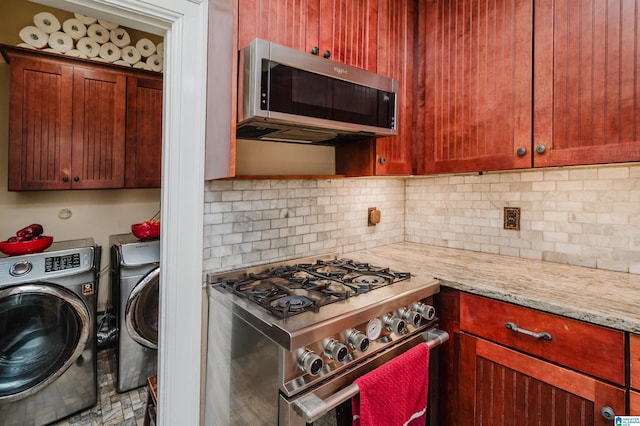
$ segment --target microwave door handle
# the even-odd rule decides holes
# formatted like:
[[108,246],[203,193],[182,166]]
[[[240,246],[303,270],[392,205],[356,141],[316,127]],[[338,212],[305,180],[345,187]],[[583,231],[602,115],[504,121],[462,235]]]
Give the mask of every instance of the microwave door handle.
[[[359,394],[359,388],[357,384],[353,383],[323,400],[313,392],[298,399],[294,403],[295,410],[305,419],[307,423],[312,423],[320,418],[341,404]],[[421,335],[425,339],[425,343],[431,349],[436,347],[444,343],[449,340],[449,335],[446,331],[438,329],[430,329]]]

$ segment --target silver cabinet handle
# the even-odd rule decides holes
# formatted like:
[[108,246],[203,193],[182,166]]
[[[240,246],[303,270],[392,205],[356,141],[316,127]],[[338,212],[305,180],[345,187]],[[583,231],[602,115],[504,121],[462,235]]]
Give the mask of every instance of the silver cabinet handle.
[[508,329],[524,334],[534,337],[535,339],[552,340],[551,334],[547,332],[538,332],[538,333],[528,330],[520,328],[513,322],[507,322],[505,325]]

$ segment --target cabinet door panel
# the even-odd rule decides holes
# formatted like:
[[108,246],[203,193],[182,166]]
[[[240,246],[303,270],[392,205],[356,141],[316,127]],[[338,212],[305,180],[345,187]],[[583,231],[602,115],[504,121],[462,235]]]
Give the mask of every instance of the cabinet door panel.
[[[425,147],[423,164],[418,165],[419,171],[428,173],[494,170],[530,167],[531,126],[532,38],[533,6],[531,0],[497,1],[466,0],[456,2],[442,1],[426,2],[420,15],[424,22],[419,25],[420,37],[424,39],[424,75],[422,79],[424,86],[424,114],[419,111],[419,116],[424,116]],[[527,149],[527,156],[516,156],[519,147]]]
[[320,5],[318,11],[319,17],[310,16],[310,20],[319,21],[319,55],[323,55],[325,51],[329,51],[330,59],[375,72],[377,65],[377,57],[376,42],[378,18],[377,0],[320,0]]
[[396,117],[398,132],[398,136],[376,139],[376,152],[375,175],[412,174],[412,147],[414,139],[413,124],[413,110],[415,88],[414,83],[413,51],[414,47],[413,35],[414,3],[410,1],[386,0],[378,0],[378,58],[377,73],[398,80],[399,84],[398,95],[398,113]]
[[125,186],[129,188],[152,187],[160,187],[161,183],[162,126],[163,83],[161,78],[130,77],[127,80],[127,116],[126,139],[126,177]]
[[125,115],[126,91],[126,76],[106,71],[74,68],[73,132],[72,169],[70,175],[73,188],[81,189],[116,188],[124,186]]
[[458,378],[461,384],[461,389],[467,389],[471,392],[461,392],[460,416],[461,424],[518,425],[524,426],[544,424],[607,425],[611,423],[601,416],[600,409],[606,406],[610,407],[617,413],[625,413],[625,390],[562,367],[462,333],[459,336],[462,355]]
[[71,165],[71,136],[73,67],[59,64],[14,57],[11,61],[11,89],[9,135],[8,190],[35,190],[68,189],[71,184],[63,181],[63,177],[68,175]]
[[242,49],[255,38],[260,38],[303,51],[310,52],[311,48],[318,45],[318,24],[317,17],[319,5],[319,0],[239,0],[238,11],[238,49]]
[[546,166],[634,161],[640,160],[640,82],[636,72],[640,65],[638,51],[640,44],[640,0],[616,1],[584,0],[545,0],[536,3],[534,107],[534,144],[546,147],[543,154],[534,154],[534,166]]

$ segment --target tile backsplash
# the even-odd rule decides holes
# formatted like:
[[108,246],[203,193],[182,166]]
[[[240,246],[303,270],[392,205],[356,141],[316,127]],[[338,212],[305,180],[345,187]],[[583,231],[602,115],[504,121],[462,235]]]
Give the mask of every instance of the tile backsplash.
[[[475,174],[408,178],[406,182],[406,210],[405,237],[406,241],[456,248],[625,272],[640,273],[640,164],[622,164],[591,167],[569,167]],[[521,208],[520,231],[503,229],[503,207],[517,207]]]
[[[268,179],[207,181],[205,186],[204,229],[204,271],[213,272],[313,255],[335,252],[339,253],[404,241],[404,180],[396,178],[352,179],[292,179],[274,180]],[[377,226],[368,226],[368,207],[376,207],[381,211],[382,219]]]
[[[204,271],[214,272],[329,252],[339,253],[406,241],[640,274],[640,163],[588,167],[570,167],[513,171],[400,178],[272,179],[207,181],[205,186],[204,243]],[[520,230],[503,230],[503,207],[520,207]],[[382,222],[376,226],[367,226],[367,210],[375,206],[382,212]]]

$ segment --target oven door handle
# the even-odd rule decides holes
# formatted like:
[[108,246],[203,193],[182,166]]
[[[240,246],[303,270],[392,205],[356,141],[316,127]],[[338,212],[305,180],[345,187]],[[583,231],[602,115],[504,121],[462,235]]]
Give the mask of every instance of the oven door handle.
[[[295,410],[305,419],[307,423],[312,423],[320,418],[339,405],[353,397],[359,393],[359,388],[357,384],[353,383],[328,397],[324,400],[320,398],[313,392],[298,399],[294,403]],[[431,348],[435,348],[449,340],[449,335],[446,331],[438,329],[431,329],[422,334],[426,344]]]

